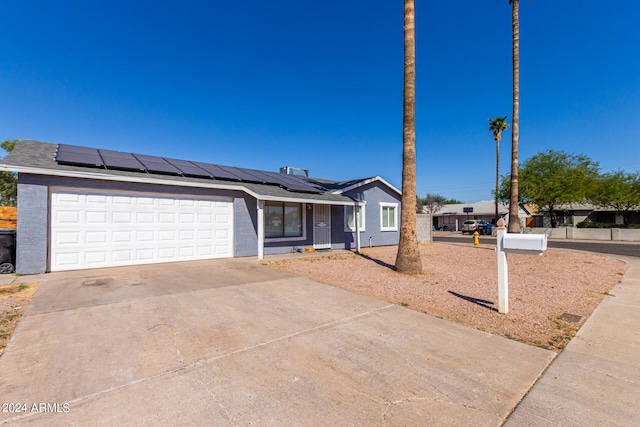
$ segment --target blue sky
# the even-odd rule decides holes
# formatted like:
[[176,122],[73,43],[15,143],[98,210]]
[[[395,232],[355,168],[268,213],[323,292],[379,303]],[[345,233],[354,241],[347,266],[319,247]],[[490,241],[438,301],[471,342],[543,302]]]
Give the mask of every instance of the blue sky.
[[[42,1],[3,2],[0,44],[0,139],[14,138],[73,144],[275,171],[285,164],[309,169],[312,176],[340,180],[378,175],[401,187],[403,50],[403,5],[401,0],[246,1]],[[640,33],[637,29],[640,3],[635,1],[524,0],[520,4],[521,69],[520,161],[547,148],[584,154],[599,162],[603,170],[640,171]],[[488,117],[511,114],[511,12],[507,0],[438,2],[416,1],[417,53],[416,112],[418,194],[435,193],[469,202],[490,199],[495,177],[495,144],[488,129]],[[501,175],[509,172],[511,133],[506,131],[501,146]]]

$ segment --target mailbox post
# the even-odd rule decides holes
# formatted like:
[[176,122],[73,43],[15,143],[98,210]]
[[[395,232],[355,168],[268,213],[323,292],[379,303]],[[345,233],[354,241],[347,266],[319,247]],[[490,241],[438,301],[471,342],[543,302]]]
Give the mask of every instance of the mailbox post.
[[498,311],[504,314],[508,313],[508,274],[507,253],[513,253],[531,255],[542,255],[542,252],[547,249],[547,238],[546,234],[536,235],[510,234],[506,232],[506,222],[501,218],[497,223],[497,244],[496,248],[498,268]]
[[496,249],[497,255],[498,277],[498,306],[499,312],[504,314],[508,313],[508,279],[507,256],[504,250],[504,237],[506,233],[506,222],[502,218],[497,221],[497,244]]

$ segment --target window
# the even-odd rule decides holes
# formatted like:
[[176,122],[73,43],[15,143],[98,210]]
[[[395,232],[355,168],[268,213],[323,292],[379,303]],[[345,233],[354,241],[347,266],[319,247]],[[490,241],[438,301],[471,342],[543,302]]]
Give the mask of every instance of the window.
[[380,203],[381,211],[381,231],[397,231],[397,212],[398,204],[394,203]]
[[264,228],[265,226],[265,239],[290,238],[304,238],[303,215],[303,206],[299,203],[271,202],[265,202],[264,214],[265,218]]
[[[345,206],[345,232],[355,232],[356,226],[354,219],[354,206]],[[358,214],[358,219],[359,231],[365,231],[365,216],[364,212],[365,210],[365,206],[360,206]]]

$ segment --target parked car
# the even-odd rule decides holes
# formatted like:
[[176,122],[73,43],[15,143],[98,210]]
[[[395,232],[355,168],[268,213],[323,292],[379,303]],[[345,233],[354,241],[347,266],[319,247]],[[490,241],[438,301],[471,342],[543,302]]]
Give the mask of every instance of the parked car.
[[485,224],[481,226],[478,227],[478,230],[479,234],[490,235],[492,235],[493,224],[485,221],[483,221]]
[[480,234],[491,234],[492,228],[491,224],[484,220],[468,220],[463,223],[461,230],[463,234],[467,233],[472,234],[477,231]]

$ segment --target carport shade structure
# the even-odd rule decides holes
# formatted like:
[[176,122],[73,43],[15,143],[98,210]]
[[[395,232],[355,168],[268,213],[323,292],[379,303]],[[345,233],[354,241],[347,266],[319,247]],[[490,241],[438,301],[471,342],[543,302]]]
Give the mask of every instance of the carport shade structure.
[[[360,242],[364,232],[372,246],[398,244],[398,229],[393,227],[400,215],[400,191],[379,176],[345,181],[322,179],[199,162],[94,148],[25,140],[0,162],[0,169],[18,172],[18,241],[17,268],[20,273],[40,273],[54,269],[74,269],[198,259],[224,254],[228,256],[255,256],[296,251],[316,247],[360,250]],[[232,243],[231,251],[206,246],[212,229],[203,222],[190,226],[191,219],[207,216],[185,206],[207,205],[218,203],[229,208],[228,228],[214,228],[220,238]],[[52,258],[59,253],[72,260],[68,267],[60,266]],[[59,227],[65,231],[56,235],[56,225],[66,221],[77,221],[77,227]],[[153,217],[141,205],[151,201],[157,206],[149,211],[155,216],[147,222],[139,220]],[[176,205],[163,217],[158,205]],[[98,228],[91,222],[97,218],[105,223]],[[219,243],[214,235],[210,243],[213,247]],[[321,211],[326,218],[314,222]],[[220,213],[219,220],[224,222],[226,213]],[[63,193],[70,197],[55,198]],[[382,222],[383,205],[386,221]],[[54,212],[63,212],[53,219]],[[323,235],[324,242],[315,241]],[[148,238],[155,243],[143,243]],[[387,220],[390,214],[396,221]],[[213,222],[217,221],[213,208]],[[123,208],[127,203],[133,207]]]

